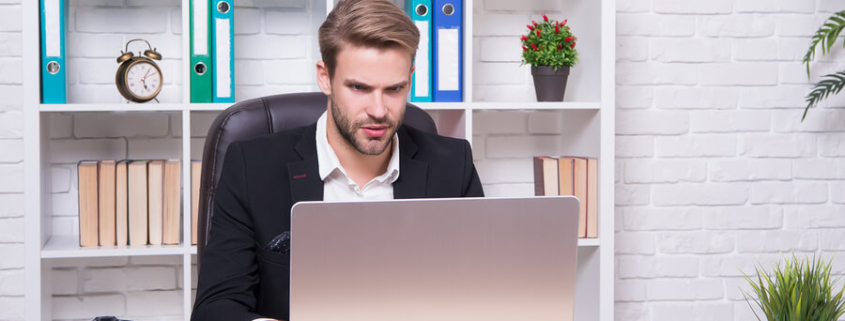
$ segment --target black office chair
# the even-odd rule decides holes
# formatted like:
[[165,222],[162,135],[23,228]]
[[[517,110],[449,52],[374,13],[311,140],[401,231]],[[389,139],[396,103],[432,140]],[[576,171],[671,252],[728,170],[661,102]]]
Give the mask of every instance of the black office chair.
[[[221,173],[226,152],[230,143],[237,141],[313,124],[327,108],[327,97],[321,92],[309,93],[283,94],[248,100],[234,104],[216,117],[208,132],[203,152],[198,212],[197,255],[197,265],[199,269],[203,252],[210,234],[211,221],[216,188]],[[429,133],[438,133],[435,124],[430,115],[418,107],[409,103],[406,107],[404,124]]]

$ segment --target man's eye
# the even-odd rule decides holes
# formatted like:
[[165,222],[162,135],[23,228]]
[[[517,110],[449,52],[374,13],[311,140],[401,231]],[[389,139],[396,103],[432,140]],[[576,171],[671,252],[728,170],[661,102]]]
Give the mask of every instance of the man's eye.
[[365,88],[365,86],[361,85],[352,85],[353,90],[360,91],[360,90],[364,90]]

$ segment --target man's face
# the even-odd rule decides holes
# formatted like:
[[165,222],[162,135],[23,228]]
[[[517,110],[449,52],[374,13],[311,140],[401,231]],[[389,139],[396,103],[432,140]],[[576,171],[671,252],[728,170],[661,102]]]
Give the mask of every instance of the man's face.
[[[347,144],[363,155],[380,155],[391,146],[393,136],[404,118],[406,99],[410,86],[410,77],[412,70],[412,61],[408,52],[397,48],[386,49],[352,46],[347,46],[339,52],[333,79],[329,79],[325,68],[321,71],[318,63],[318,79],[323,90],[330,98],[331,106],[327,123],[331,143],[332,125],[336,128],[338,133],[343,139],[342,143]],[[326,82],[331,83],[328,92],[324,86]]]

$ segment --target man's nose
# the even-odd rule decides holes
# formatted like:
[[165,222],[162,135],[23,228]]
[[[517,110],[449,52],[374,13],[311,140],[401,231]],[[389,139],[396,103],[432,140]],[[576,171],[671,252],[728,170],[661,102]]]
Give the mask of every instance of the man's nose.
[[384,100],[383,93],[379,91],[374,91],[373,96],[372,102],[367,109],[367,113],[371,118],[378,119],[383,119],[387,114],[387,107]]

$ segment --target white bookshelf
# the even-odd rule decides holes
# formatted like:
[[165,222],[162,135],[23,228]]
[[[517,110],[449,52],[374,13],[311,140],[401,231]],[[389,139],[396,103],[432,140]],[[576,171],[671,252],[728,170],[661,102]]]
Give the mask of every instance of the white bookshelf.
[[125,246],[78,247],[78,241],[72,236],[52,236],[41,249],[41,256],[43,259],[66,258],[84,258],[103,257],[126,256],[155,256],[178,255],[190,254],[191,248],[179,245],[147,245]]
[[[54,260],[67,259],[82,260],[115,257],[160,256],[182,257],[181,282],[184,320],[189,320],[193,300],[192,281],[195,277],[191,267],[197,247],[190,245],[190,213],[190,189],[183,188],[182,240],[181,245],[80,248],[74,235],[53,235],[53,212],[50,195],[52,159],[61,158],[50,147],[51,117],[66,114],[89,113],[165,113],[181,116],[180,153],[170,158],[182,158],[182,187],[189,187],[191,153],[201,147],[191,135],[193,116],[222,111],[231,104],[190,104],[189,63],[188,58],[189,48],[189,0],[181,0],[182,58],[178,63],[181,80],[181,102],[136,104],[120,103],[73,103],[54,105],[40,103],[40,57],[38,1],[23,1],[24,113],[26,232],[25,252],[26,276],[26,320],[52,320],[51,299],[52,268]],[[590,59],[578,72],[593,71],[593,75],[571,74],[569,82],[579,100],[557,102],[473,100],[475,83],[473,70],[475,63],[474,12],[480,0],[464,0],[464,103],[418,103],[433,115],[441,134],[465,138],[475,145],[473,127],[480,113],[511,112],[546,112],[565,115],[564,125],[576,125],[578,140],[561,139],[561,147],[599,158],[600,172],[599,239],[579,239],[579,258],[576,288],[576,321],[612,321],[614,310],[614,227],[615,45],[615,0],[606,0],[571,3],[561,0],[561,6],[574,11],[568,16],[577,16],[581,10],[601,28],[579,35],[579,39],[593,36],[602,40],[592,48],[584,48],[585,52],[599,53],[588,57],[582,52],[581,60]],[[324,1],[327,13],[334,5],[334,0],[309,0],[312,7],[321,7]],[[598,86],[579,86],[579,80]],[[315,48],[308,47],[309,56],[319,51]],[[529,11],[526,15],[539,16],[539,12]],[[312,13],[312,19],[320,19],[319,14]]]
[[[185,104],[165,103],[163,104],[39,104],[38,108],[42,113],[57,112],[132,112],[153,112],[164,111],[177,112],[185,110]],[[220,111],[231,105],[229,104],[220,104]]]

